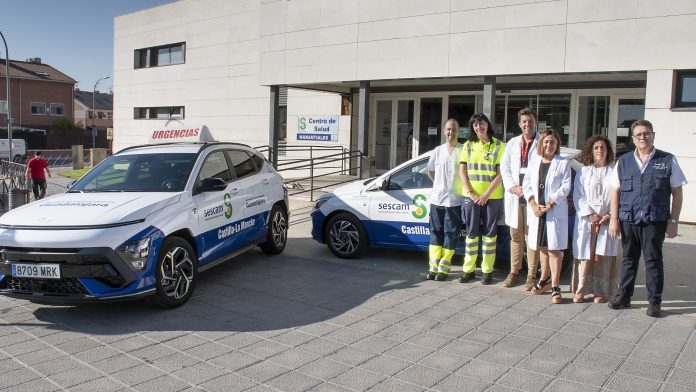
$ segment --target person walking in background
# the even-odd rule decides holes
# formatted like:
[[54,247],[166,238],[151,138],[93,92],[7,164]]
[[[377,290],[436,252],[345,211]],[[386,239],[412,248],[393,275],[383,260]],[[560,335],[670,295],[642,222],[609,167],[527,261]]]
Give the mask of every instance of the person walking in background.
[[529,248],[540,251],[541,277],[531,290],[533,294],[541,294],[552,288],[552,304],[562,303],[562,297],[560,289],[560,276],[563,251],[567,248],[568,236],[568,206],[567,197],[570,193],[571,187],[571,170],[569,161],[560,156],[560,138],[556,130],[547,130],[541,133],[537,149],[537,153],[530,161],[528,174],[524,179],[523,186],[525,198],[527,199],[527,217],[529,225]]
[[46,179],[46,173],[50,178],[51,176],[48,163],[42,158],[42,152],[37,150],[34,154],[34,157],[29,160],[26,165],[25,176],[27,179],[31,179],[31,185],[33,194],[35,200],[41,200],[45,195],[47,186]]
[[528,226],[526,208],[526,203],[522,187],[523,179],[527,173],[529,159],[535,153],[539,136],[536,127],[536,114],[531,108],[523,108],[518,113],[518,120],[522,133],[507,142],[500,166],[504,190],[504,206],[505,222],[510,228],[511,241],[510,272],[503,283],[503,287],[513,287],[519,283],[525,251],[527,251],[527,261],[528,273],[524,289],[528,291],[532,289],[535,282],[538,263],[538,252],[528,248]]
[[610,174],[613,170],[614,154],[609,139],[600,135],[596,135],[585,141],[579,161],[585,165],[576,174],[573,195],[576,211],[573,247],[574,260],[571,290],[574,294],[573,301],[577,303],[583,302],[585,295],[592,294],[594,302],[599,303],[615,295],[618,284],[618,274],[616,258],[618,241],[607,235],[610,216],[611,189],[609,185]]
[[466,227],[465,254],[462,274],[459,281],[463,283],[474,279],[479,250],[479,240],[482,244],[481,283],[486,285],[491,283],[496,253],[497,223],[500,211],[502,207],[503,191],[500,170],[500,163],[505,147],[504,143],[493,137],[493,130],[490,122],[483,112],[472,116],[469,122],[469,133],[468,140],[461,150],[459,176],[462,183],[464,199],[462,203],[462,212]]
[[654,148],[654,126],[647,120],[638,120],[631,125],[631,134],[636,148],[632,155],[628,153],[619,158],[612,174],[610,184],[613,189],[611,203],[611,219],[609,229],[609,234],[613,240],[620,234],[622,240],[623,258],[619,290],[617,296],[607,304],[612,309],[630,308],[639,261],[642,252],[645,265],[648,307],[646,314],[652,317],[660,317],[664,277],[662,249],[665,237],[672,238],[677,235],[679,220],[683,198],[682,188],[687,181],[675,157],[671,154]]
[[430,214],[429,268],[426,279],[442,281],[446,280],[451,268],[451,260],[455,252],[458,237],[461,230],[461,208],[462,198],[460,193],[461,185],[458,178],[458,159],[462,145],[457,140],[459,125],[456,119],[451,119],[446,122],[444,133],[446,142],[435,148],[431,155],[427,165],[428,174],[433,183],[430,199],[431,203]]

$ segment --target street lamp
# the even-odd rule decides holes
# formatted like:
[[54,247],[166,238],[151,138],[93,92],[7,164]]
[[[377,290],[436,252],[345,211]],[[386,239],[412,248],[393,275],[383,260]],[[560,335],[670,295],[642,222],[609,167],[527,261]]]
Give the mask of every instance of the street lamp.
[[93,147],[91,148],[95,149],[96,147],[96,136],[95,119],[96,115],[95,108],[95,100],[96,90],[97,86],[101,80],[105,80],[111,78],[107,76],[108,77],[103,77],[97,80],[97,81],[94,86],[93,90],[92,105],[92,135]]
[[12,147],[12,130],[11,125],[12,121],[11,114],[11,102],[10,88],[9,67],[10,67],[8,46],[4,36],[0,30],[0,36],[4,42],[6,58],[5,69],[6,86],[7,96],[7,118],[8,144],[9,152],[8,161],[12,161],[13,156]]

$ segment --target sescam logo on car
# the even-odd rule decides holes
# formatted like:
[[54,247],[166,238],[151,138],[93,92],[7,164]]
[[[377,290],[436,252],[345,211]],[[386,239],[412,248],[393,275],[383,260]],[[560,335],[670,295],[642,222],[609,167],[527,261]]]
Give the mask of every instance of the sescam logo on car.
[[425,218],[428,214],[427,205],[427,197],[421,194],[417,194],[412,198],[413,204],[405,203],[378,203],[378,211],[384,213],[404,213],[411,212],[411,214],[414,218],[421,219]]
[[203,211],[204,220],[207,221],[218,217],[224,214],[224,216],[229,220],[232,216],[232,212],[231,197],[229,193],[225,193],[223,197],[223,204],[208,208]]
[[427,208],[427,197],[421,194],[416,194],[413,198],[413,203],[416,208],[412,213],[412,216],[419,219],[422,219],[426,217],[428,213]]
[[231,201],[231,197],[229,193],[226,193],[223,198],[224,203],[225,207],[225,211],[224,213],[226,218],[229,219],[231,218],[233,210],[232,207]]

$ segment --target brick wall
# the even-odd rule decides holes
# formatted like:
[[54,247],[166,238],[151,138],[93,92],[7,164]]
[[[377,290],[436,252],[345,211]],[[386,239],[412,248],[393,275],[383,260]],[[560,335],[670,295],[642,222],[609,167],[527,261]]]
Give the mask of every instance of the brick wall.
[[[74,111],[73,94],[74,83],[70,83],[38,80],[33,80],[11,79],[11,84],[10,88],[12,97],[11,104],[13,123],[14,127],[25,127],[46,129],[50,127],[54,120],[60,118],[66,118],[73,122]],[[30,102],[40,102],[45,103],[47,112],[43,115],[33,115],[30,111]],[[49,111],[51,103],[63,103],[63,116],[52,116]],[[4,79],[0,86],[0,96],[4,100],[6,95]],[[0,114],[0,125],[6,126],[6,114]]]

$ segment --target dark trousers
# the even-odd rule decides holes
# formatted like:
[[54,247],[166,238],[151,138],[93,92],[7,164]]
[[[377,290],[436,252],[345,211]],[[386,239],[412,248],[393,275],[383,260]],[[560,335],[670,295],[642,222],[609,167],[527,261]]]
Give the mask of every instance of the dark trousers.
[[465,198],[462,207],[462,213],[465,223],[467,238],[477,238],[482,235],[488,237],[496,237],[497,233],[497,222],[500,215],[503,199],[488,200],[487,204],[483,206],[477,205],[469,198]]
[[621,297],[630,299],[633,294],[640,256],[642,252],[645,265],[646,277],[647,298],[650,303],[661,303],[664,283],[663,258],[662,250],[666,229],[667,222],[631,224],[621,221],[621,229],[623,252],[623,258],[619,291]]
[[461,213],[460,206],[448,207],[433,205],[431,203],[430,218],[430,244],[441,246],[445,249],[455,249],[462,224],[460,213]]
[[46,183],[46,179],[33,179],[31,180],[32,184],[32,190],[34,197],[35,200],[39,200],[43,198],[45,196],[47,184]]

